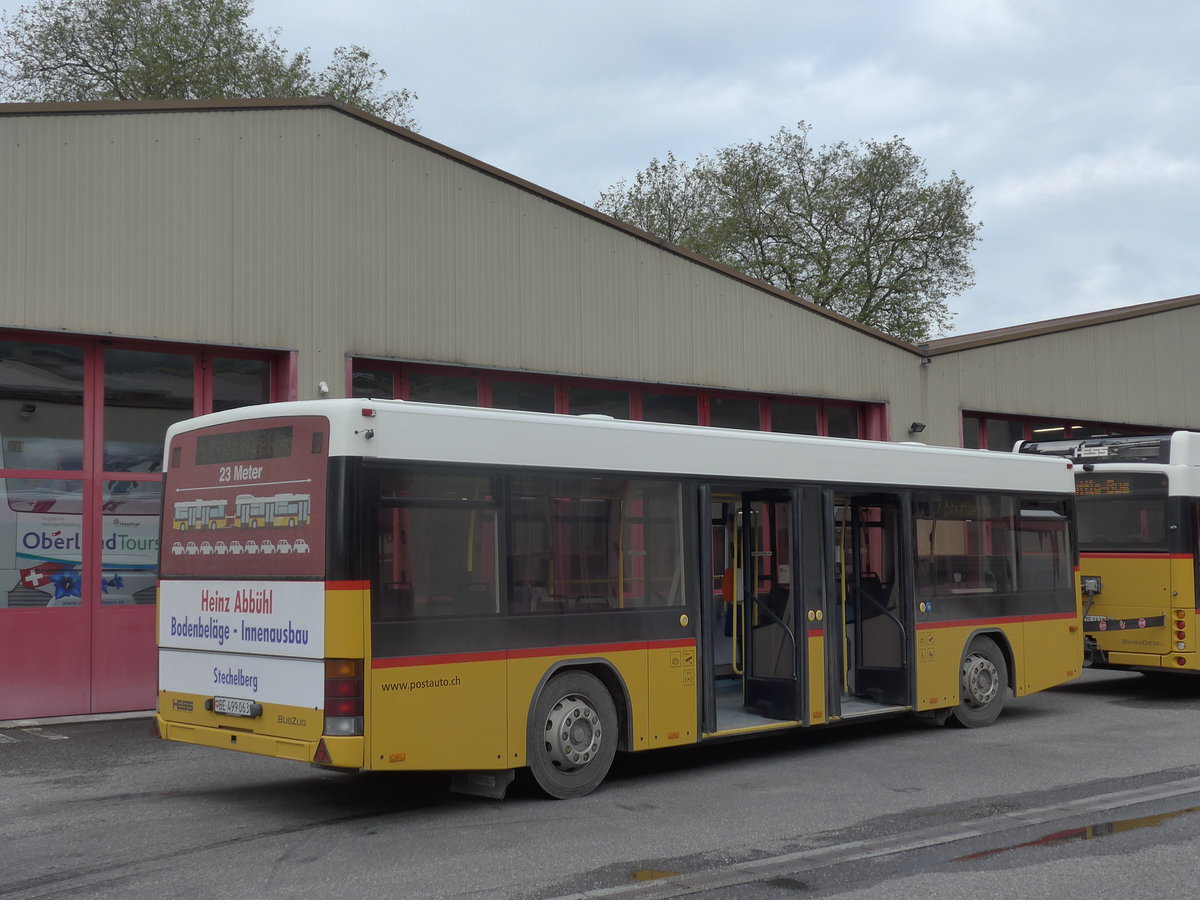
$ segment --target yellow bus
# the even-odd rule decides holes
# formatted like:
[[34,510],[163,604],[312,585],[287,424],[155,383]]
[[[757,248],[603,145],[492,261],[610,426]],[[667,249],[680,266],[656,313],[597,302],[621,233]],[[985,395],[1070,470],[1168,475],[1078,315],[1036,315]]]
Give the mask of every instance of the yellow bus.
[[[1006,700],[1074,679],[1082,667],[1082,639],[1071,516],[1073,485],[1069,462],[1021,455],[379,400],[323,400],[219,412],[172,426],[167,435],[164,502],[292,490],[310,495],[311,518],[287,530],[288,552],[246,552],[266,534],[231,520],[221,536],[243,552],[163,554],[159,592],[160,687],[155,729],[166,739],[354,770],[451,771],[457,790],[501,797],[518,769],[552,798],[579,797],[600,785],[617,751],[635,752],[907,713],[974,727],[992,723]],[[165,517],[163,547],[174,544],[176,522]]]
[[257,496],[249,494],[238,494],[234,500],[235,516],[237,522],[240,526],[249,528],[270,527],[286,527],[293,528],[299,525],[308,525],[311,520],[311,499],[308,494],[280,493],[264,496]]
[[1075,462],[1078,540],[1085,613],[1084,622],[1086,663],[1095,667],[1136,670],[1151,673],[1200,671],[1197,608],[1197,543],[1200,538],[1200,433],[1179,431],[1169,435],[1108,437],[1071,441],[1021,442],[1019,452],[1066,458]]
[[214,500],[182,500],[174,503],[173,528],[179,531],[223,528],[227,522],[227,501],[223,499]]

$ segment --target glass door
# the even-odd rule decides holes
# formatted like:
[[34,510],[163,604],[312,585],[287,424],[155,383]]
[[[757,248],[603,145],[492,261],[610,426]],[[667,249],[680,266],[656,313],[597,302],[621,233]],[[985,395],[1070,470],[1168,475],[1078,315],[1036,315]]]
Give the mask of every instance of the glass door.
[[797,639],[797,610],[795,558],[796,532],[793,505],[788,492],[743,493],[741,514],[742,582],[741,623],[745,705],[748,710],[769,718],[798,721],[800,705],[800,652]]

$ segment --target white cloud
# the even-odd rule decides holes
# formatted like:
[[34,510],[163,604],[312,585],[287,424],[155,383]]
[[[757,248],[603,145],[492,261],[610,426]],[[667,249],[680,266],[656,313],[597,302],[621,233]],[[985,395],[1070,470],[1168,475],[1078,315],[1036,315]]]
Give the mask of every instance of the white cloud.
[[1065,197],[1094,195],[1099,192],[1123,192],[1149,187],[1177,184],[1200,188],[1200,159],[1171,156],[1146,146],[1123,147],[1106,155],[1083,155],[1029,174],[1003,177],[988,189],[989,198],[1001,207],[1027,207]]
[[[1025,15],[1028,6],[1003,0],[921,0],[914,4],[914,26],[935,42],[960,46],[966,44],[977,46],[1037,42],[1037,28]],[[1047,2],[1038,5],[1047,12],[1054,4]]]

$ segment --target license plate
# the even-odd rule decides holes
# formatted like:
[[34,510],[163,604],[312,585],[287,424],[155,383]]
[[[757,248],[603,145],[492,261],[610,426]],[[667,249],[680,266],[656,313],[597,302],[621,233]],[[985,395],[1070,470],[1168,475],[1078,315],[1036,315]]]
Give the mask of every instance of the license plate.
[[249,700],[236,698],[222,697],[213,697],[213,712],[227,715],[245,717],[253,717],[259,712],[255,709],[258,705]]

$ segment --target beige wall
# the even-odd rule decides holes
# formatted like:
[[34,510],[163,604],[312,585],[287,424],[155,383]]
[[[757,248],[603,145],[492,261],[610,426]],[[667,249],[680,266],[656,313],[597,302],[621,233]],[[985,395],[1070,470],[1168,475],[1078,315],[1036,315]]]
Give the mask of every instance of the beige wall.
[[926,369],[931,407],[944,418],[964,409],[1132,424],[1200,428],[1200,356],[1194,345],[1200,333],[1200,306],[1193,305],[1148,315],[1031,337],[933,357]]
[[884,403],[893,440],[906,440],[910,421],[926,422],[925,443],[958,445],[963,408],[1016,415],[1200,427],[1200,359],[1191,340],[1200,330],[1200,304],[951,352],[935,349],[924,365],[920,353],[662,247],[564,200],[416,136],[379,127],[327,104],[309,103],[297,107],[0,116],[0,321],[5,326],[297,351],[300,397],[315,396],[319,380],[342,392],[346,356],[354,355]]
[[[920,394],[919,355],[669,251],[581,211],[335,109],[316,105],[305,108],[0,117],[0,308],[7,326],[298,350],[300,397],[314,396],[321,379],[339,393],[347,354],[888,403],[893,439],[905,439],[908,422],[933,418]],[[933,443],[955,443],[958,435],[940,427],[925,436]]]

